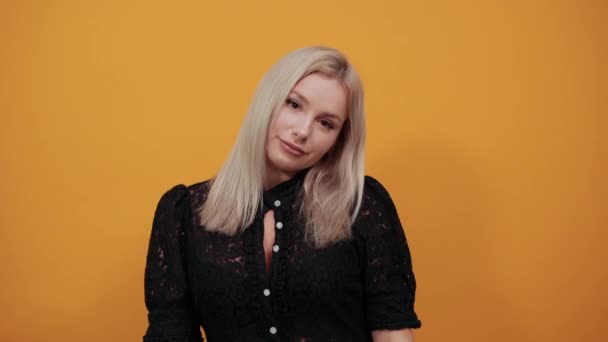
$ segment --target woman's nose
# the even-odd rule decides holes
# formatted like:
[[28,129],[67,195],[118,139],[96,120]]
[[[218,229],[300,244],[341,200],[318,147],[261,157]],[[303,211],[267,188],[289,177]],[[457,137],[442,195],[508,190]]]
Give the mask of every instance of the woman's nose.
[[293,136],[298,138],[301,139],[305,139],[309,136],[311,127],[311,120],[306,119],[296,123],[293,128],[292,133]]

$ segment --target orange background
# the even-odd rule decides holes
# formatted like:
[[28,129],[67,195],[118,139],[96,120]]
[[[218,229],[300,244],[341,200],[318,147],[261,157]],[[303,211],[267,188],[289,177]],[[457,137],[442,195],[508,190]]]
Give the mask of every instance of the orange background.
[[410,242],[418,284],[417,309],[424,327],[416,332],[416,341],[607,341],[607,194],[607,7],[604,1],[188,1],[1,1],[0,6],[0,239],[0,271],[0,341],[139,341],[147,326],[143,295],[143,270],[153,211],[161,194],[177,182],[189,184],[211,177],[227,155],[258,81],[266,70],[284,53],[305,45],[322,44],[343,49],[360,70],[366,87],[368,120],[367,172],[381,180],[394,197]]

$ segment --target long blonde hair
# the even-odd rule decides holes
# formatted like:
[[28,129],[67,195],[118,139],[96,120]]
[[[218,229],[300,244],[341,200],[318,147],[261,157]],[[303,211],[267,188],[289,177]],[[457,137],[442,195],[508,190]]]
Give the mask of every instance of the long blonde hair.
[[232,235],[252,224],[261,205],[263,189],[263,180],[266,169],[265,146],[267,133],[270,123],[279,107],[285,102],[290,92],[299,80],[313,73],[319,73],[339,80],[346,88],[348,95],[348,117],[332,149],[306,173],[301,192],[303,201],[299,213],[306,219],[306,241],[317,247],[323,247],[350,237],[352,224],[357,216],[362,200],[364,176],[365,121],[363,91],[359,75],[343,54],[335,49],[319,46],[297,49],[281,58],[267,73],[260,82],[234,145],[227,159],[216,176],[212,180],[206,201],[199,210],[200,222],[206,230]]

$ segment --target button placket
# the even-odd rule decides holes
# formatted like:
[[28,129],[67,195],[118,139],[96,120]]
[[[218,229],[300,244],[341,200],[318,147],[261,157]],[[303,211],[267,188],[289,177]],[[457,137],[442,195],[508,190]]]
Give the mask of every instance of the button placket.
[[[280,248],[277,241],[278,237],[276,238],[275,239],[275,243],[272,248],[272,249],[274,253],[278,253],[280,249]],[[275,227],[280,230],[281,229],[283,228],[283,224],[282,221],[278,221],[275,223]],[[275,200],[274,203],[275,207],[280,207],[281,203],[281,201],[279,200]],[[278,213],[275,210],[275,218],[277,218],[276,214]]]
[[262,291],[264,306],[272,311],[268,317],[266,328],[269,334],[268,338],[272,337],[273,340],[279,336],[275,316],[280,310],[276,301],[277,296],[280,296],[280,291],[275,291],[274,286],[281,283],[280,278],[286,276],[279,271],[282,269],[281,263],[284,262],[281,254],[287,251],[281,251],[281,249],[286,247],[285,243],[286,231],[282,228],[286,228],[286,219],[283,215],[288,215],[287,211],[286,202],[279,200],[276,197],[270,201],[271,209],[274,209],[275,240],[272,246],[272,263],[271,270],[272,276],[265,279],[268,281],[266,287],[261,287]]

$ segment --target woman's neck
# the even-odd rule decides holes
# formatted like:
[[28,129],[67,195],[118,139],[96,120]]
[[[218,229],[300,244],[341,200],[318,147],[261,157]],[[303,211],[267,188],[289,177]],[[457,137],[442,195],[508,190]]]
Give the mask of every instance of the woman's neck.
[[290,179],[295,175],[292,173],[281,172],[281,171],[268,168],[266,171],[263,184],[264,191],[271,189],[277,185]]

